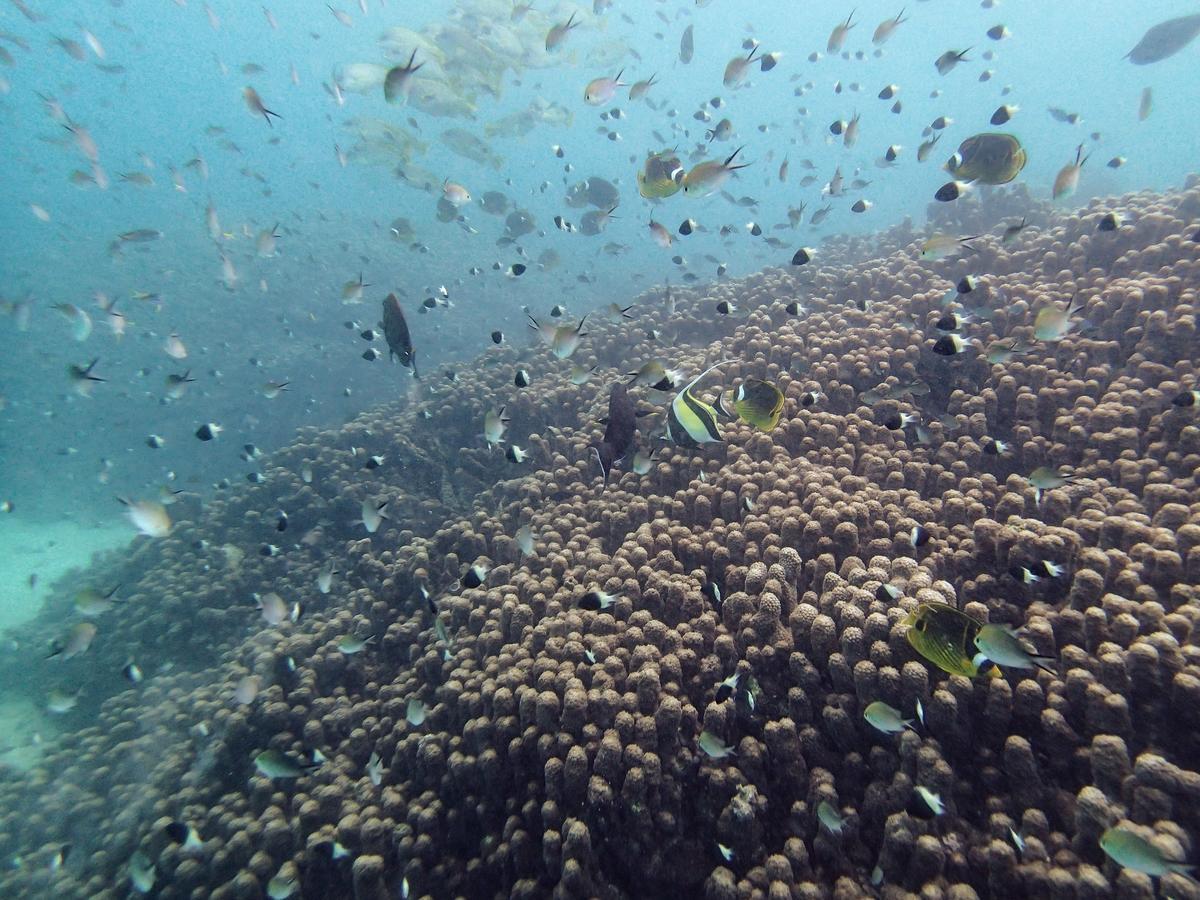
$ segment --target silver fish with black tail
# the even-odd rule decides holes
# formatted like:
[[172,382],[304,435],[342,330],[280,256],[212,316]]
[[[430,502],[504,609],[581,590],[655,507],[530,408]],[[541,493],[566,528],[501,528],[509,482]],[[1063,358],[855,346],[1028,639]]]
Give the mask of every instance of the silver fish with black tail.
[[382,303],[383,313],[382,325],[389,350],[389,360],[393,357],[398,358],[401,364],[412,369],[414,378],[419,378],[411,336],[399,301],[393,292],[389,294]]

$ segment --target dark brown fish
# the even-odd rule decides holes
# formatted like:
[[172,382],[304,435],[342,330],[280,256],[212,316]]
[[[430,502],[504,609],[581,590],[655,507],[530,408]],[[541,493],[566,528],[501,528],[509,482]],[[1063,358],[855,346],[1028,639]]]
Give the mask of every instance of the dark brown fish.
[[604,476],[605,485],[612,466],[626,456],[632,444],[636,429],[636,409],[624,383],[618,382],[611,387],[606,429],[602,441],[598,444],[591,445],[591,449],[595,452]]
[[415,355],[408,326],[398,299],[393,292],[389,294],[382,303],[383,313],[382,325],[389,350],[389,360],[393,357],[398,358],[402,365],[412,368],[414,378],[420,378],[415,361]]

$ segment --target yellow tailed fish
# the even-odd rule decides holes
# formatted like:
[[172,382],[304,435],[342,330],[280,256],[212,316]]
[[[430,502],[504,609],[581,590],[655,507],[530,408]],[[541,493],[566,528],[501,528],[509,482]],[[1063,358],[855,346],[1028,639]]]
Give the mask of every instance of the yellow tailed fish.
[[723,441],[717,422],[717,412],[712,406],[698,399],[691,393],[697,383],[708,373],[730,361],[726,360],[710,367],[702,372],[672,399],[667,419],[667,429],[669,437],[678,445],[694,447],[704,443],[718,443]]
[[781,391],[774,385],[758,379],[749,379],[740,384],[735,393],[733,404],[735,410],[741,419],[761,431],[768,432],[776,427],[782,414],[784,403],[784,397]]
[[908,627],[907,640],[921,656],[947,673],[972,678],[984,672],[992,676],[999,674],[997,668],[977,665],[975,639],[983,627],[982,623],[952,606],[944,603],[931,602],[921,604],[902,621]]

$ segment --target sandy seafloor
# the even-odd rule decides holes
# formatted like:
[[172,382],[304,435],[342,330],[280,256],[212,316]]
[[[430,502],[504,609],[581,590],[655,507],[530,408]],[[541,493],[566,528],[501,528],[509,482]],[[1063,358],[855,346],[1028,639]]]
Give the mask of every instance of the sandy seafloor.
[[[14,513],[0,521],[0,633],[32,618],[56,592],[73,593],[69,580],[61,580],[73,569],[83,570],[89,568],[98,553],[123,546],[131,540],[130,529],[120,520],[104,525],[86,525],[71,521],[43,522],[24,519]],[[26,769],[40,755],[39,742],[57,729],[53,715],[31,703],[29,699],[2,692],[0,696],[0,763]],[[4,637],[0,649],[8,654],[16,650],[11,637]],[[38,576],[31,586],[32,575]],[[58,598],[69,602],[70,597]]]

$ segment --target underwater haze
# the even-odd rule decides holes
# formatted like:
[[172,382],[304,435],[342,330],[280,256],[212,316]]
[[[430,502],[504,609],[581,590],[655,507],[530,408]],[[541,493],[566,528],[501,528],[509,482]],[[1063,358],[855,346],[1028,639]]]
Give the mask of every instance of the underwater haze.
[[1200,421],[1200,188],[1196,159],[1200,8],[1187,2],[657,2],[91,0],[0,0],[0,542],[0,680],[0,891],[4,896],[303,897],[1200,897],[1188,863],[1199,858]]

